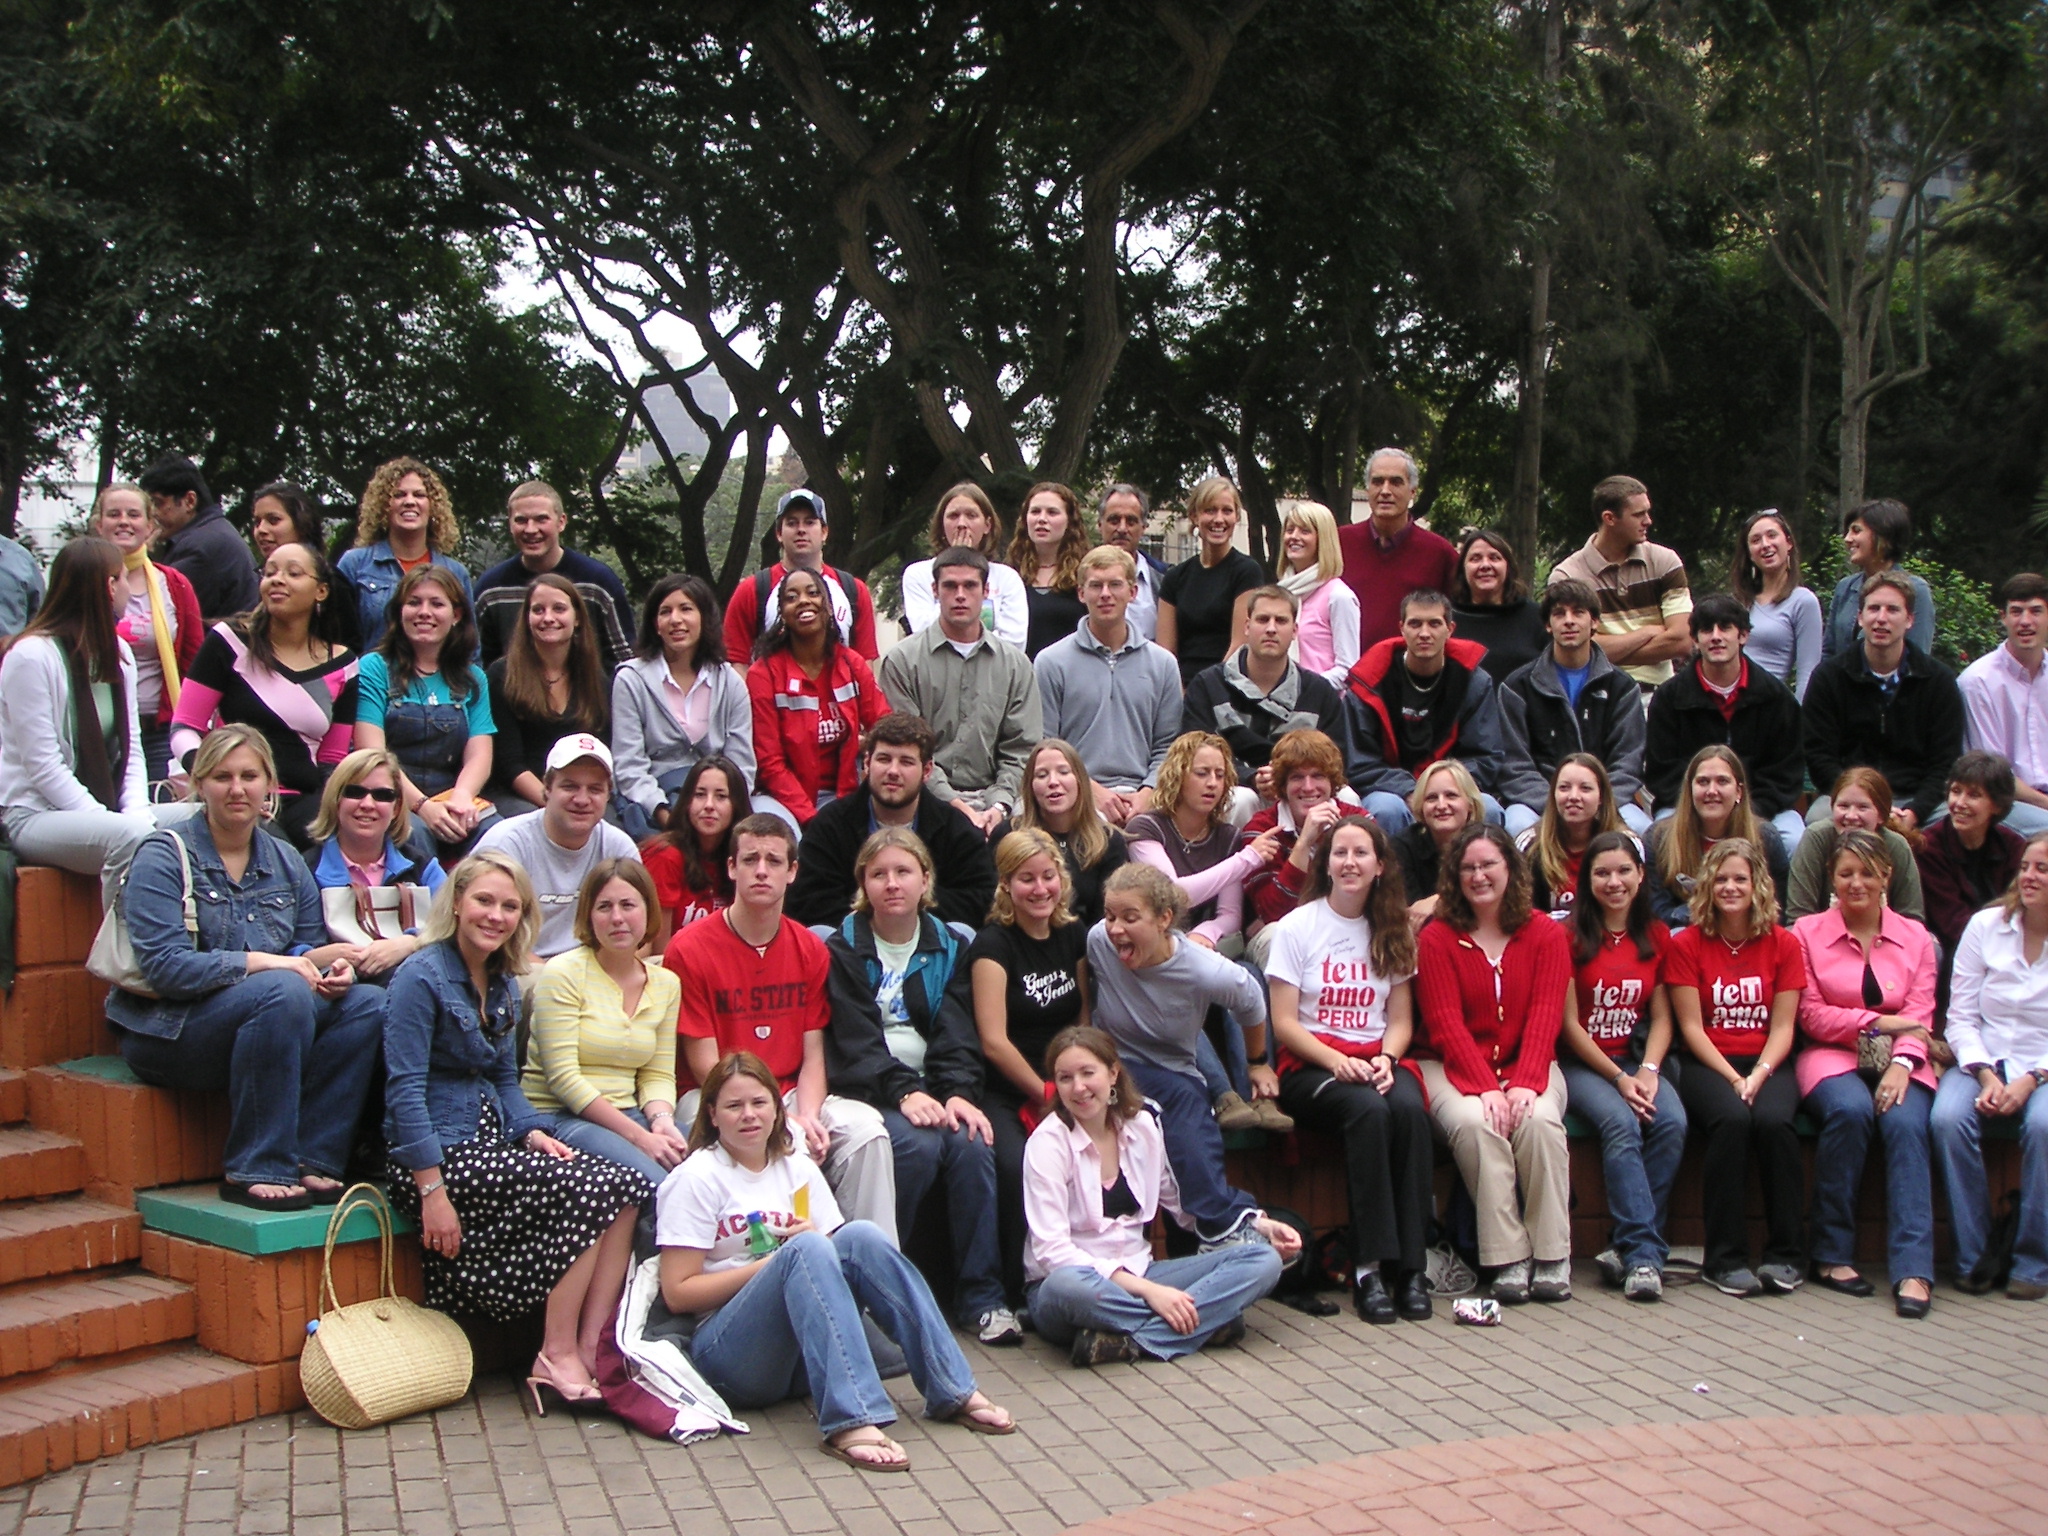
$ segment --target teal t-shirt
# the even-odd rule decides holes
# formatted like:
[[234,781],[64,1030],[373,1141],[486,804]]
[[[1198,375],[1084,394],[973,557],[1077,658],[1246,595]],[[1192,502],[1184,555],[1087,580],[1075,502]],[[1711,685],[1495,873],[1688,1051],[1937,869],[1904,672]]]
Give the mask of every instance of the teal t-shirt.
[[444,674],[417,676],[397,700],[390,699],[388,662],[382,654],[373,652],[362,658],[358,678],[357,723],[384,729],[389,704],[458,704],[465,712],[471,738],[496,734],[489,705],[488,688],[484,672],[473,664],[470,668],[471,688],[467,698],[456,701]]

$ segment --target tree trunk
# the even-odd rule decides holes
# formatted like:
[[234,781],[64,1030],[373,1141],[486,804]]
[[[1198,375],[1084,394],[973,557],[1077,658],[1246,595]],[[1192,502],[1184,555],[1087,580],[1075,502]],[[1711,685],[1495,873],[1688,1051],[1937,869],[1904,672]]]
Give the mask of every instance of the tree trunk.
[[[1808,516],[1808,488],[1811,470],[1813,428],[1812,413],[1812,397],[1814,338],[1812,321],[1807,317],[1802,326],[1804,338],[1801,361],[1799,407],[1792,479],[1786,510],[1792,528],[1805,533]],[[1809,549],[1818,549],[1818,542],[1809,542]]]
[[1838,436],[1839,475],[1838,512],[1843,515],[1864,501],[1867,464],[1867,433],[1871,402],[1867,392],[1868,362],[1845,346],[1842,380],[1842,402]]
[[1503,530],[1524,573],[1535,571],[1540,503],[1542,444],[1547,363],[1551,261],[1547,249],[1540,252],[1531,267],[1531,296],[1526,358],[1518,390],[1518,440],[1512,498]]

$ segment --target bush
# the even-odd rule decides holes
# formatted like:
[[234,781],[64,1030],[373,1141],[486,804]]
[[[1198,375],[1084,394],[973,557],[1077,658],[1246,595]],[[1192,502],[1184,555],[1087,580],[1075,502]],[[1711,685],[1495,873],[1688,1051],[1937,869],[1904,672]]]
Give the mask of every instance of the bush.
[[[1923,553],[1911,555],[1901,563],[1906,571],[1926,581],[1934,599],[1936,617],[1935,656],[1957,672],[2002,642],[2004,634],[1990,588],[1959,570]],[[1824,613],[1831,614],[1834,587],[1849,569],[1839,540],[1828,539],[1817,557],[1805,563],[1804,576],[1820,597]],[[1939,524],[1925,532],[1923,543],[1939,548],[1941,535]]]

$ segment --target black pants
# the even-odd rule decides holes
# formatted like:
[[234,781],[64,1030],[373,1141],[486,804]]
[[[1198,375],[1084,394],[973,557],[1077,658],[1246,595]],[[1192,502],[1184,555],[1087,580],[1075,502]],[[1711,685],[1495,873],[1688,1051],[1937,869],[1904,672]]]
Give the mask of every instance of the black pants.
[[1426,1231],[1431,1207],[1433,1162],[1432,1126],[1421,1089],[1412,1073],[1396,1068],[1390,1090],[1384,1095],[1370,1084],[1341,1081],[1324,1069],[1304,1067],[1287,1073],[1281,1080],[1279,1105],[1302,1126],[1339,1136],[1343,1139],[1351,1222],[1351,1250],[1354,1263],[1380,1262],[1404,1272],[1425,1268]]
[[[1754,1151],[1763,1194],[1767,1233],[1762,1263],[1800,1266],[1802,1258],[1803,1165],[1794,1120],[1800,1103],[1797,1083],[1789,1061],[1765,1081],[1753,1104],[1747,1105],[1720,1074],[1689,1059],[1680,1075],[1679,1090],[1693,1132],[1703,1144],[1702,1166],[1705,1272],[1716,1273],[1748,1265],[1746,1206],[1749,1158]],[[1729,1067],[1746,1074],[1754,1065],[1756,1057],[1728,1057]]]
[[1022,1184],[1024,1152],[1028,1135],[1017,1115],[1021,1099],[1005,1092],[1006,1084],[999,1088],[991,1084],[981,1106],[991,1121],[995,1167],[1000,1275],[1008,1306],[1021,1306],[1024,1294],[1023,1253],[1026,1231]]

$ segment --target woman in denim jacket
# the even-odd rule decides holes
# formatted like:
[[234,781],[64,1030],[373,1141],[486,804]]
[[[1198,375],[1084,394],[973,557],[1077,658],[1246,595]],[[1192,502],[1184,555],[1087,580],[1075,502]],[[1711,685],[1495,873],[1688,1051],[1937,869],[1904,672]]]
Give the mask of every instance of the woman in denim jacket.
[[[159,1087],[228,1092],[231,1106],[221,1198],[260,1209],[289,1210],[337,1200],[353,1138],[375,1070],[385,996],[379,987],[357,983],[343,946],[329,944],[318,890],[297,850],[261,826],[277,785],[269,745],[254,727],[230,724],[211,732],[194,755],[190,783],[203,812],[151,836],[138,849],[121,899],[138,967],[155,996],[117,989],[108,996],[107,1015],[120,1028],[122,1054],[141,1081]],[[188,870],[193,917],[185,916]]]
[[536,898],[525,873],[503,853],[485,850],[462,861],[442,887],[421,934],[421,948],[400,966],[390,984],[385,1024],[387,1173],[396,1207],[415,1220],[421,1233],[427,1301],[439,1309],[512,1321],[545,1304],[544,1338],[527,1383],[540,1413],[543,1385],[570,1403],[596,1401],[595,1349],[624,1285],[637,1209],[653,1190],[643,1174],[598,1156],[582,1156],[546,1132],[553,1118],[535,1110],[520,1089],[514,1037],[521,1006],[516,976],[528,967],[539,922]]

